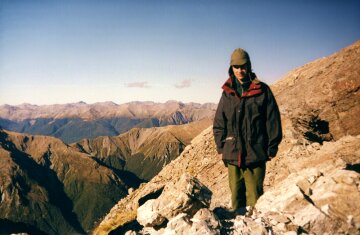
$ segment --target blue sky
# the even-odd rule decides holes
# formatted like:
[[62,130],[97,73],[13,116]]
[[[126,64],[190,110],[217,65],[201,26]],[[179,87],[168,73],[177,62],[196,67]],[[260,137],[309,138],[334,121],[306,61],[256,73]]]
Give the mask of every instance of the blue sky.
[[238,47],[246,48],[250,55],[254,71],[260,79],[269,84],[279,79],[291,70],[311,61],[331,54],[351,44],[360,39],[360,1],[318,1],[314,0],[284,1],[195,1],[180,0],[154,1],[147,0],[137,1],[90,1],[0,0],[0,104],[16,105],[21,103],[44,104],[67,103],[83,101],[90,103],[109,101],[120,103],[132,101],[147,101],[164,102],[168,100],[177,100],[185,102],[218,102],[221,92],[220,87],[226,79],[230,56],[233,50]]

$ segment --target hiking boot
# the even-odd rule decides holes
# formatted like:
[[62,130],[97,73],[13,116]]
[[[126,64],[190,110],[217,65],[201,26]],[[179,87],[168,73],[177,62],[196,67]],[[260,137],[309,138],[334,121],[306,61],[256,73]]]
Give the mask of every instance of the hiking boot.
[[237,209],[230,209],[229,212],[233,214],[235,217],[239,215],[244,216],[246,212],[247,212],[246,207],[241,207]]

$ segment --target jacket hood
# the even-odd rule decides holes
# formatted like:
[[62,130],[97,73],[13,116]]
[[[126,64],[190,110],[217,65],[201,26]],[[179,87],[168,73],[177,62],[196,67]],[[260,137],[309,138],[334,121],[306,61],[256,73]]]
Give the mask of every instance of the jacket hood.
[[[261,83],[257,78],[255,73],[250,73],[250,77],[251,83],[247,91],[244,91],[241,96],[242,97],[248,97],[263,93]],[[235,81],[232,79],[237,79],[232,76],[230,76],[227,80],[222,87],[223,91],[228,94],[237,95],[237,94],[235,91]]]

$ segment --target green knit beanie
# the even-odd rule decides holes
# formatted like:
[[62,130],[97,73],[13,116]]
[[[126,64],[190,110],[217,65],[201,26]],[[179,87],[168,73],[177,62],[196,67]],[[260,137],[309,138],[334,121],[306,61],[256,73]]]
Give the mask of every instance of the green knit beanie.
[[247,63],[251,64],[250,61],[249,55],[248,54],[245,50],[241,48],[236,48],[238,49],[235,49],[231,56],[230,66],[237,65],[243,65]]

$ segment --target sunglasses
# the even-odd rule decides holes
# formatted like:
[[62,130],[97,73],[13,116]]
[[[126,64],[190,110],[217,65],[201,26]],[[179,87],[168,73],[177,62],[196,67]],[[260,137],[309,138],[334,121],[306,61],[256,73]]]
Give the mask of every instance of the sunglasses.
[[247,65],[245,64],[243,65],[233,65],[232,67],[236,69],[246,69],[247,67]]

